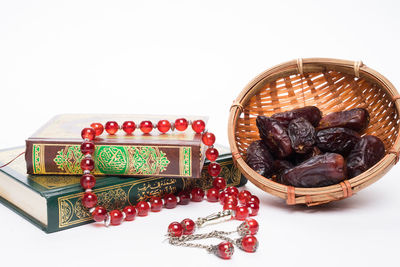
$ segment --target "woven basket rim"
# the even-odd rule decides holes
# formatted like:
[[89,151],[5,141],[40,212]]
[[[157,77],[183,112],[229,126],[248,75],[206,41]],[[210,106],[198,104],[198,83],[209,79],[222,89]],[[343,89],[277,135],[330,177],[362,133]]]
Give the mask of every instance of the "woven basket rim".
[[[398,115],[400,114],[400,102],[398,96],[398,92],[390,81],[381,74],[374,70],[366,66],[360,61],[355,61],[327,58],[308,58],[293,60],[279,64],[266,70],[249,82],[234,101],[230,109],[228,124],[228,138],[233,157],[240,171],[254,184],[263,190],[279,197],[287,200],[288,204],[302,204],[316,205],[332,201],[341,199],[349,195],[345,193],[346,189],[350,187],[350,195],[373,183],[380,178],[397,162],[400,149],[400,137],[398,134],[391,149],[388,150],[384,158],[375,165],[365,172],[351,179],[347,180],[349,184],[345,188],[340,184],[322,187],[312,188],[305,188],[286,186],[273,181],[262,176],[249,167],[241,156],[238,149],[235,138],[235,132],[237,121],[245,106],[252,96],[258,92],[253,88],[262,81],[269,80],[275,80],[281,77],[289,75],[316,72],[325,72],[329,70],[334,70],[360,77],[379,85],[390,97],[394,103],[395,108]],[[309,201],[309,196],[313,196],[313,201]],[[294,203],[292,199],[288,199],[295,197]]]

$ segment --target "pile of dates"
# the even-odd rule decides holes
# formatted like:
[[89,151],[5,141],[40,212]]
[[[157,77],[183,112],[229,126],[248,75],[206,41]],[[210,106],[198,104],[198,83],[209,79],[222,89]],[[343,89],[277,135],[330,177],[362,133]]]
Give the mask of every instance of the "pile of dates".
[[282,184],[298,187],[319,187],[332,185],[359,175],[377,163],[385,154],[385,148],[383,143],[378,137],[370,135],[360,136],[369,124],[369,115],[367,110],[360,108],[337,112],[322,116],[322,112],[315,105],[301,108],[275,114],[270,117],[258,116],[256,122],[259,132],[260,139],[250,144],[247,150],[246,162],[250,167],[261,175]]

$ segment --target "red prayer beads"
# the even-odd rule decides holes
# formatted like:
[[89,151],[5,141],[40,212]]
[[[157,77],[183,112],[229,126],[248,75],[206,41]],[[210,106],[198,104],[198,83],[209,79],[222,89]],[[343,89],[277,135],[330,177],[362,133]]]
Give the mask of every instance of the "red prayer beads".
[[247,235],[242,238],[241,239],[241,247],[244,251],[252,253],[256,251],[258,246],[258,242],[256,237],[252,235]]
[[[92,123],[90,128],[83,128],[81,135],[84,140],[81,145],[81,153],[86,156],[81,160],[81,168],[84,173],[81,178],[81,185],[86,191],[82,198],[82,204],[89,209],[95,221],[100,222],[104,221],[106,225],[117,225],[121,224],[123,220],[128,221],[134,220],[136,216],[147,216],[149,211],[156,212],[161,211],[163,207],[170,209],[175,208],[177,204],[184,205],[188,204],[190,200],[194,202],[199,202],[204,199],[205,193],[202,188],[194,188],[189,192],[185,191],[180,193],[176,196],[172,194],[167,194],[164,198],[156,197],[152,197],[149,202],[141,201],[134,206],[127,205],[123,210],[113,210],[109,212],[102,206],[97,206],[97,196],[91,189],[95,187],[96,181],[95,177],[91,173],[95,168],[95,163],[92,158],[96,149],[94,141],[96,137],[101,135],[104,130],[111,135],[116,134],[120,128],[119,124],[115,121],[108,121],[104,126],[100,123]],[[191,125],[194,132],[201,135],[201,139],[204,145],[208,146],[205,156],[210,162],[208,166],[208,171],[213,180],[213,187],[206,191],[207,200],[211,202],[220,202],[224,210],[234,210],[235,218],[239,220],[246,220],[249,228],[258,230],[258,226],[257,222],[246,219],[248,215],[254,216],[258,213],[259,207],[259,199],[251,194],[246,190],[239,193],[236,187],[230,187],[226,188],[226,182],[224,178],[218,176],[221,171],[221,167],[216,161],[219,155],[218,150],[212,146],[215,142],[215,135],[209,132],[205,132],[205,123],[201,120],[194,120],[192,123],[184,118],[178,118],[173,123],[167,120],[159,120],[155,127],[151,121],[143,121],[138,124],[132,121],[125,121],[122,125],[121,129],[127,134],[133,134],[136,128],[139,128],[143,133],[147,134],[156,128],[162,133],[166,133],[169,131],[185,131]],[[196,225],[191,219],[185,219],[180,223],[174,222],[169,226],[168,231],[172,236],[190,235],[195,231]],[[238,202],[238,196],[242,206],[237,206]],[[229,248],[229,245],[225,244],[220,246]],[[229,254],[223,255],[228,258]]]
[[221,242],[218,246],[218,249],[217,254],[220,258],[225,259],[230,259],[232,256],[234,252],[234,247],[231,242],[226,241],[225,242]]

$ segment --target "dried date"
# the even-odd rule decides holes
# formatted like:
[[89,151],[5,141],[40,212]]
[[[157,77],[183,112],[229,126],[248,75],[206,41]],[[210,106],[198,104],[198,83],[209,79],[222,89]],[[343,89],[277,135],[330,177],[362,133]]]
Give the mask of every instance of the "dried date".
[[296,165],[300,164],[305,161],[309,159],[318,155],[322,154],[321,150],[316,146],[315,145],[312,149],[312,151],[304,154],[295,154],[294,159],[294,163],[295,161]]
[[265,177],[269,177],[272,173],[273,166],[273,162],[274,160],[268,149],[262,140],[258,140],[250,144],[250,145],[247,149],[247,154],[246,163],[255,171],[261,175]]
[[284,112],[276,113],[271,116],[273,118],[278,120],[283,126],[288,127],[289,123],[293,120],[299,118],[304,118],[310,122],[314,127],[318,126],[322,116],[322,113],[317,107],[313,106],[307,106],[305,107],[299,108]]
[[368,125],[369,121],[369,114],[367,110],[363,108],[355,108],[350,110],[330,113],[322,118],[319,124],[318,129],[323,129],[335,127],[342,127],[351,129],[360,132],[365,129]]
[[291,142],[286,129],[279,121],[272,118],[267,117],[263,116],[257,116],[256,122],[259,132],[260,137],[264,142],[272,153],[274,155],[279,158],[283,158],[289,156],[293,151],[291,144]]
[[315,143],[315,129],[311,123],[307,120],[302,117],[295,119],[290,122],[288,128],[288,134],[291,141],[291,145],[295,152],[303,154],[311,152]]
[[301,164],[293,168],[286,171],[282,176],[282,181],[284,184],[291,185],[297,187],[319,187],[326,186],[339,183],[346,178],[346,168],[345,161],[342,155],[334,153],[328,153],[320,155],[310,158]]
[[370,135],[366,135],[361,138],[359,142],[355,145],[353,149],[350,153],[347,159],[347,167],[350,178],[357,176],[367,170],[374,165],[381,159],[385,156],[385,148],[383,143],[378,137]]
[[290,162],[286,160],[275,160],[273,163],[273,171],[274,175],[272,176],[273,180],[279,183],[283,183],[281,177],[284,172],[294,167],[294,165]]
[[345,156],[349,154],[350,152],[359,141],[361,137],[356,131],[346,128],[338,127],[336,128],[329,128],[318,131],[316,138],[316,145],[322,150],[328,152],[339,153]]

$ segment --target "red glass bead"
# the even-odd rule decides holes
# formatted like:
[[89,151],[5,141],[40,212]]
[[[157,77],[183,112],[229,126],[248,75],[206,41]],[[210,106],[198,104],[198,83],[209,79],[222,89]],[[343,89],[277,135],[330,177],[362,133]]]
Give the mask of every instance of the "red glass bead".
[[123,215],[121,211],[119,210],[112,210],[110,213],[110,221],[111,225],[120,225],[122,223],[123,219]]
[[82,154],[87,155],[85,154],[90,154],[92,155],[95,149],[95,147],[94,143],[89,141],[86,141],[81,144],[80,149],[82,153]]
[[190,235],[194,233],[195,231],[196,225],[194,221],[190,219],[186,218],[188,219],[184,219],[181,223],[183,228],[183,235]]
[[246,228],[249,230],[251,235],[255,235],[258,231],[259,229],[259,225],[257,221],[255,219],[251,218],[247,218],[244,223]]
[[204,191],[202,190],[204,189],[198,188],[193,188],[191,192],[191,200],[195,202],[201,202],[203,199],[205,195]]
[[159,197],[152,197],[150,200],[151,211],[154,212],[158,212],[162,210],[163,202],[161,198]]
[[251,194],[250,192],[246,190],[242,190],[238,195],[238,198],[241,204],[245,204],[250,200]]
[[224,190],[225,191],[221,191],[219,194],[219,201],[222,206],[225,202],[224,203],[225,199],[226,198],[230,196],[228,192]]
[[96,136],[95,131],[93,128],[84,128],[81,132],[81,136],[83,139],[94,140],[95,136]]
[[209,189],[208,189],[206,193],[207,199],[207,201],[212,202],[218,202],[219,190],[215,188],[211,188]]
[[178,237],[182,236],[183,232],[183,227],[181,223],[176,222],[172,222],[168,227],[168,234],[173,237]]
[[188,125],[188,121],[184,118],[178,118],[177,120],[176,118],[174,125],[175,125],[175,129],[177,129],[179,131],[185,131],[187,129]]
[[258,214],[259,208],[259,204],[256,202],[249,202],[248,201],[247,206],[249,209],[249,215],[252,216],[256,216]]
[[248,202],[252,201],[250,202],[257,202],[257,204],[260,204],[260,201],[258,197],[254,195],[251,195],[250,200],[249,198]]
[[144,133],[146,134],[151,132],[153,128],[153,125],[151,121],[142,121],[139,126],[140,130]]
[[97,196],[93,193],[89,192],[85,192],[82,198],[82,202],[83,206],[90,209],[91,208],[95,207],[97,204]]
[[226,182],[224,178],[222,177],[218,177],[214,179],[212,183],[213,185],[213,187],[218,188],[216,189],[223,190],[226,186]]
[[230,196],[225,197],[224,202],[224,204],[228,203],[232,203],[235,207],[236,206],[238,205],[238,201],[236,197],[234,196],[228,195]]
[[171,194],[167,194],[164,198],[165,204],[165,208],[170,209],[172,209],[176,207],[177,205],[177,199],[175,195]]
[[108,134],[113,135],[119,130],[119,126],[117,122],[113,121],[108,121],[105,125],[105,129]]
[[205,129],[205,124],[203,120],[196,120],[192,122],[192,129],[197,133],[202,133]]
[[206,150],[206,157],[209,161],[213,162],[218,158],[219,154],[218,150],[214,148],[211,148],[211,147]]
[[235,203],[229,202],[227,204],[226,202],[223,206],[223,210],[234,210],[236,209],[236,205],[233,204]]
[[87,189],[91,189],[95,186],[96,182],[96,181],[95,177],[91,174],[85,174],[81,176],[80,183],[82,187],[82,188]]
[[209,132],[207,132],[202,135],[202,140],[204,144],[208,146],[212,146],[215,142],[215,138],[216,139],[214,134]]
[[218,256],[223,259],[230,259],[232,256],[234,252],[234,247],[231,242],[225,241],[219,244],[217,248],[218,248],[216,252],[217,256]]
[[125,220],[127,221],[131,221],[135,219],[137,212],[135,207],[133,206],[127,205],[129,206],[126,206],[123,210],[123,211],[125,214],[126,215]]
[[160,132],[165,133],[169,131],[171,127],[171,123],[167,120],[161,120],[157,123],[157,127]]
[[189,204],[190,200],[190,193],[186,191],[183,191],[178,194],[179,200],[178,204],[182,205],[186,205]]
[[244,251],[252,253],[256,251],[258,247],[258,241],[256,237],[252,235],[245,235],[241,240],[241,246]]
[[107,216],[107,211],[104,207],[100,206],[97,206],[92,213],[93,219],[94,220],[97,222],[104,222]]
[[104,129],[103,125],[100,123],[93,123],[89,126],[95,130],[95,134],[96,136],[100,136],[103,133]]
[[81,168],[83,171],[87,170],[92,171],[94,168],[94,163],[93,159],[89,158],[83,158],[81,161],[81,165],[80,163]]
[[228,187],[224,190],[227,191],[229,195],[237,197],[239,193],[239,191],[236,187],[232,186]]
[[221,167],[219,163],[215,162],[213,162],[208,165],[208,173],[213,177],[215,177],[219,175],[221,171]]
[[242,221],[246,219],[248,217],[249,213],[249,209],[245,206],[237,206],[236,209],[236,214],[235,219],[238,220]]
[[136,124],[132,121],[125,121],[122,126],[123,131],[127,134],[128,134],[128,135],[133,133],[134,132],[136,128]]
[[143,217],[143,216],[147,216],[150,209],[150,208],[149,204],[145,201],[141,201],[137,203],[136,207],[137,211],[137,215]]
[[103,207],[98,205],[92,213],[93,219],[97,222],[103,222],[106,218],[107,214],[107,210]]

